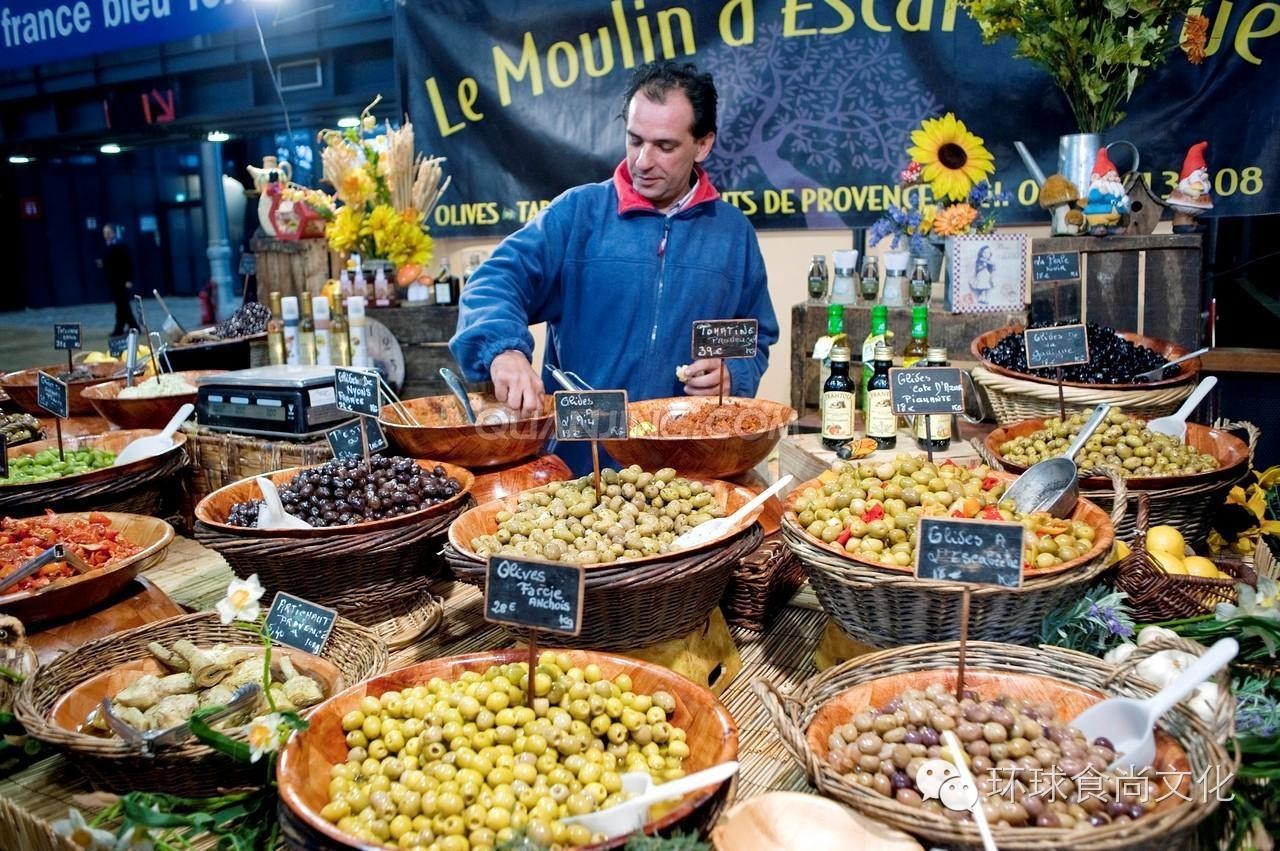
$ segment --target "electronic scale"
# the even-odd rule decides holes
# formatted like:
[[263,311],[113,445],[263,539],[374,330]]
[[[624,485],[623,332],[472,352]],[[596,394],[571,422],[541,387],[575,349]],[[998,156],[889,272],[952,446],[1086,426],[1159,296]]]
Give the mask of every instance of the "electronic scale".
[[337,409],[333,366],[310,366],[276,365],[203,376],[197,379],[197,417],[200,425],[214,430],[266,436],[315,437],[338,424],[351,419],[352,414]]

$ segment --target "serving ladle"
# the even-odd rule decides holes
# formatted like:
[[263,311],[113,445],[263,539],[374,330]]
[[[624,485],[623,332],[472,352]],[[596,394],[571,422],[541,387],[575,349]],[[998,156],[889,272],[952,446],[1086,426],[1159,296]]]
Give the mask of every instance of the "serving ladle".
[[1173,438],[1180,442],[1185,442],[1187,428],[1186,421],[1189,416],[1212,389],[1216,386],[1217,378],[1210,375],[1203,380],[1174,414],[1154,419],[1147,423],[1147,429],[1154,433],[1162,434]]
[[1098,405],[1063,455],[1039,461],[1019,476],[1006,491],[1004,498],[1014,502],[1017,512],[1024,514],[1043,511],[1057,518],[1068,517],[1072,512],[1079,498],[1078,468],[1073,458],[1103,422],[1112,406],[1103,403]]
[[609,839],[630,834],[642,829],[648,820],[648,811],[652,805],[677,798],[732,777],[738,771],[739,762],[728,761],[655,786],[649,772],[628,772],[621,775],[623,791],[630,796],[620,803],[599,811],[560,819],[562,824],[582,824],[594,834],[603,834]]

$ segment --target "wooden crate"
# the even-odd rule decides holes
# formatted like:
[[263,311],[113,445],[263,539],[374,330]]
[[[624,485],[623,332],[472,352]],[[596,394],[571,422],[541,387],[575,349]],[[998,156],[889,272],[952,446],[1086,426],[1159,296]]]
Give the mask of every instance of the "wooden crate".
[[312,239],[289,241],[259,235],[251,238],[250,247],[256,259],[257,292],[264,303],[269,292],[278,291],[282,296],[319,295],[326,282],[333,276],[331,269],[331,256],[326,239]]
[[[365,316],[383,323],[397,339],[405,359],[405,379],[399,395],[405,399],[446,394],[450,392],[438,373],[439,367],[448,367],[462,375],[448,348],[448,342],[455,332],[459,307],[402,303],[399,307],[379,308],[367,308]],[[471,387],[477,391],[484,391],[484,385]]]
[[1198,348],[1204,338],[1206,291],[1201,281],[1201,236],[1197,234],[1164,234],[1139,236],[1044,238],[1032,240],[1032,254],[1079,252],[1083,289],[1080,280],[1032,284],[1032,321],[1075,318],[1170,341],[1190,349]]

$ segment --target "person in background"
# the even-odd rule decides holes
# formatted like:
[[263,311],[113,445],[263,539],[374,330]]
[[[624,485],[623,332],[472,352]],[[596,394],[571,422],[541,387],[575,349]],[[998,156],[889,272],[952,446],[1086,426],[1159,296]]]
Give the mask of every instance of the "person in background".
[[[609,180],[571,188],[508,238],[476,269],[461,297],[457,330],[449,347],[469,381],[492,380],[498,400],[526,414],[541,411],[551,372],[540,376],[533,370],[531,324],[549,323],[546,363],[576,373],[596,389],[625,389],[633,401],[686,394],[754,396],[779,332],[756,234],[743,213],[721,199],[702,166],[715,142],[717,95],[712,77],[690,64],[664,62],[640,66],[630,80],[623,101],[626,155]],[[690,361],[691,326],[698,319],[756,318],[759,322],[759,351],[754,359]],[[588,443],[557,446],[556,451],[577,473],[591,470]]]
[[107,249],[98,264],[104,271],[115,308],[115,322],[111,336],[118,336],[137,326],[130,303],[134,272],[132,257],[128,248],[119,237],[115,225],[105,224],[102,232]]

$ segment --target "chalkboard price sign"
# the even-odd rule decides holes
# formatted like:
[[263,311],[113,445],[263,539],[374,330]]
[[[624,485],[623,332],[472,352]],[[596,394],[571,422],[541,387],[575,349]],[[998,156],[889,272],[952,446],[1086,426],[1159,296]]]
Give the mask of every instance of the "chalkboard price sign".
[[971,520],[958,518],[921,517],[918,531],[915,576],[920,579],[968,583],[1016,588],[1022,586],[1025,526],[1017,522]]
[[1073,324],[1037,329],[1028,329],[1023,333],[1028,367],[1033,369],[1063,366],[1087,363],[1089,359],[1087,333],[1084,324]]
[[488,560],[485,591],[485,618],[489,621],[562,634],[577,635],[581,632],[582,606],[585,572],[581,565],[518,560],[495,556]]
[[369,453],[379,452],[387,448],[388,443],[378,421],[370,417],[361,417],[353,421],[333,429],[326,434],[331,449],[336,459],[341,460],[363,458],[363,449],[361,435],[361,425],[364,425]]
[[341,410],[373,417],[378,417],[381,408],[379,378],[376,372],[356,369],[340,368],[335,368],[335,387],[337,407]]
[[108,338],[108,354],[114,358],[120,358],[126,351],[128,347],[128,334],[120,335]]
[[1048,282],[1074,280],[1080,279],[1080,252],[1056,252],[1054,253],[1032,254],[1032,264],[1033,282]]
[[960,369],[952,367],[917,367],[913,368],[893,368],[889,370],[890,377],[892,408],[893,413],[901,415],[926,414],[962,414],[964,410],[963,389]]
[[692,331],[692,357],[696,359],[709,358],[729,359],[740,358],[754,358],[757,353],[759,326],[758,319],[735,319],[733,320],[701,320],[693,322]]
[[54,323],[54,348],[58,350],[78,350],[82,348],[81,323]]
[[68,417],[68,389],[66,383],[43,372],[37,374],[37,401],[40,406],[57,417],[64,418]]
[[557,440],[565,441],[604,440],[621,440],[629,438],[629,426],[627,414],[627,393],[621,390],[599,390],[595,391],[557,391],[554,395]]
[[277,642],[319,656],[336,622],[337,611],[283,592],[277,592],[267,615],[266,626],[268,635]]

